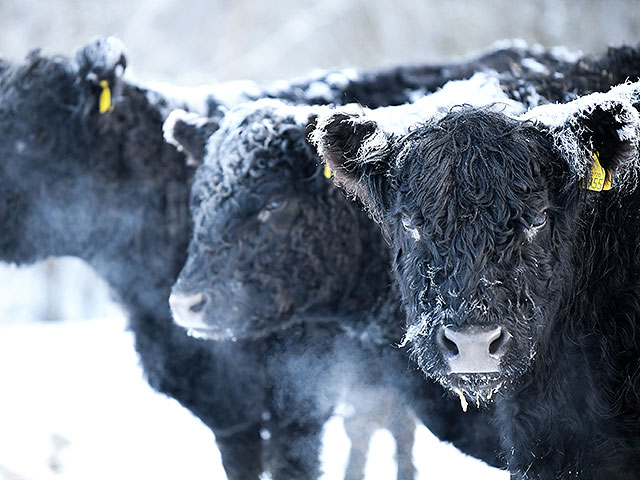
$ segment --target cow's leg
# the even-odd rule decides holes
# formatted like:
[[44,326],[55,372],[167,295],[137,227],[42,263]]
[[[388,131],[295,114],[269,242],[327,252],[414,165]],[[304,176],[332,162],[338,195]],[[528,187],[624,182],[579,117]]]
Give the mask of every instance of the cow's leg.
[[362,480],[364,477],[364,471],[371,438],[376,428],[376,427],[369,417],[356,413],[345,418],[344,423],[346,433],[351,442],[351,446],[347,466],[345,473],[345,480]]
[[247,480],[258,479],[263,470],[262,465],[262,439],[260,435],[261,424],[255,424],[243,430],[226,435],[216,434],[216,442],[220,451],[224,468],[229,480]]
[[413,462],[412,452],[415,438],[416,423],[414,418],[408,410],[400,408],[393,417],[390,424],[389,429],[395,440],[396,446],[397,480],[414,480],[416,472]]
[[318,478],[320,471],[319,453],[321,444],[322,428],[326,418],[309,418],[302,421],[289,421],[285,418],[280,418],[276,415],[271,424],[269,453],[266,462],[267,468],[271,473],[273,478],[279,480],[296,480],[300,479],[311,480]]

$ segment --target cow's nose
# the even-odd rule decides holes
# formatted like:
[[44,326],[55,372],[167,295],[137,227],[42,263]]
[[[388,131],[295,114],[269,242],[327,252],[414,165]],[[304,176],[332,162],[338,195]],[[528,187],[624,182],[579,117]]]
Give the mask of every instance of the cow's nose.
[[190,295],[179,293],[171,293],[169,300],[170,306],[174,319],[177,324],[187,328],[201,328],[206,327],[204,320],[204,308],[207,302],[207,297],[202,293]]
[[499,326],[479,327],[472,326],[460,329],[454,329],[450,327],[441,327],[437,334],[436,342],[450,369],[450,373],[487,373],[500,371],[500,360],[508,350],[511,336],[505,329]]

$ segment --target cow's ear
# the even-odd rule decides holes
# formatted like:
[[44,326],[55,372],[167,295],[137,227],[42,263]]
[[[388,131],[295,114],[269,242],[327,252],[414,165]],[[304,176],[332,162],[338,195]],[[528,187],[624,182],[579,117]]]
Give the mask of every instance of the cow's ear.
[[81,89],[81,105],[83,105],[83,114],[89,116],[97,113],[101,115],[110,113],[115,109],[115,103],[122,93],[123,85],[122,77],[127,66],[127,57],[125,45],[118,39],[114,37],[97,38],[77,51],[75,55],[75,66],[77,73],[77,82]]
[[219,127],[219,120],[212,118],[203,117],[193,113],[182,110],[174,110],[169,115],[165,121],[163,126],[163,130],[165,141],[175,146],[178,150],[186,153],[190,164],[198,165],[202,163],[205,155],[206,145],[209,138]]
[[390,166],[391,148],[391,139],[375,122],[357,114],[335,113],[318,119],[315,128],[311,133],[311,140],[316,147],[319,155],[327,167],[326,173],[331,173],[336,183],[344,188],[349,193],[356,196],[373,211],[381,207]]
[[[555,119],[551,126],[550,131],[556,147],[567,162],[579,185],[586,189],[598,191],[610,189],[628,191],[636,187],[640,168],[639,142],[640,134],[640,118],[633,102],[633,95],[622,95],[613,90],[608,94],[594,94],[566,104],[565,113],[561,120]],[[541,116],[543,124],[545,116]],[[559,105],[557,110],[562,111]]]

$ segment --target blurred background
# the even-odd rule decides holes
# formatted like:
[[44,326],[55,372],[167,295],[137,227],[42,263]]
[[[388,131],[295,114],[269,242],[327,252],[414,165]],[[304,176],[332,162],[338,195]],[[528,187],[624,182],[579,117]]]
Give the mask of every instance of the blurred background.
[[[129,73],[142,81],[165,81],[186,86],[229,80],[248,79],[263,82],[300,76],[316,68],[352,67],[369,69],[401,64],[430,63],[460,60],[489,48],[496,41],[515,38],[548,47],[560,45],[589,54],[600,54],[608,45],[635,44],[640,41],[640,6],[636,0],[495,0],[491,1],[471,0],[189,0],[104,0],[97,2],[78,0],[0,0],[0,57],[18,61],[33,49],[68,55],[97,35],[116,35],[129,47]],[[93,334],[84,332],[83,344],[93,337],[96,348],[74,352],[74,341],[49,329],[54,322],[76,322],[72,329],[82,330],[90,319],[124,318],[105,285],[80,260],[65,258],[21,268],[0,264],[0,480],[47,478],[82,478],[82,471],[75,477],[63,459],[69,445],[79,441],[97,428],[125,428],[113,419],[144,419],[141,429],[158,428],[150,412],[151,392],[141,394],[139,403],[125,402],[121,405],[131,416],[123,416],[120,410],[105,414],[122,395],[108,396],[105,389],[123,388],[109,360],[114,351],[121,351],[125,369],[137,362],[128,337],[117,346],[100,347],[114,327],[98,322]],[[78,404],[36,412],[41,404],[68,401],[59,391],[79,386],[87,418],[76,423],[106,419],[103,423],[75,430],[52,416],[78,414]],[[198,464],[202,456],[197,448],[180,442],[154,445],[155,453],[143,462],[174,456],[182,463]],[[64,368],[72,369],[85,362],[85,369],[101,368],[108,381],[92,382],[77,372],[65,381],[50,381]],[[111,440],[87,451],[73,450],[80,456],[105,466],[120,461],[108,456],[114,445]],[[175,430],[194,439],[200,435],[207,449],[212,443],[210,433]],[[179,469],[181,478],[212,478],[201,465],[192,476]],[[126,450],[142,451],[135,444],[137,437],[132,432],[130,442],[121,447],[116,457]],[[184,412],[177,414],[173,427],[196,421]],[[44,434],[26,425],[41,422],[52,427]],[[106,468],[103,472],[130,479],[135,476]],[[174,474],[160,461],[159,473]],[[109,324],[124,332],[124,321]],[[38,351],[26,351],[26,344],[35,344]],[[75,378],[84,378],[88,383],[78,386]],[[150,478],[148,468],[137,478]],[[16,375],[15,362],[25,367]],[[93,387],[99,393],[87,394]],[[53,362],[63,357],[63,364]]]
[[[105,0],[101,1],[71,0],[0,0],[0,57],[19,61],[31,50],[39,48],[46,53],[72,55],[75,50],[97,35],[114,35],[123,40],[129,51],[129,73],[143,81],[165,81],[181,85],[196,85],[229,80],[249,79],[263,82],[300,76],[314,69],[349,67],[369,69],[401,64],[429,63],[460,60],[488,49],[496,42],[506,39],[519,39],[548,47],[562,45],[572,50],[597,55],[611,45],[640,43],[640,6],[636,0],[447,0],[269,0],[192,0],[185,2],[174,0]],[[23,314],[45,320],[103,315],[113,311],[103,302],[107,297],[101,285],[95,284],[79,262],[66,259],[48,262],[34,268],[35,276],[0,265],[0,322],[14,320]],[[24,300],[16,291],[29,292]],[[3,287],[12,284],[17,285],[14,291]]]
[[640,30],[640,8],[635,0],[446,0],[271,0],[267,2],[256,0],[141,0],[134,2],[127,0],[88,1],[84,0],[2,0],[0,4],[0,52],[4,57],[20,58],[31,49],[41,46],[45,52],[70,53],[95,35],[111,34],[120,37],[129,48],[131,65],[140,77],[189,84],[235,79],[274,80],[303,74],[312,69],[344,66],[377,67],[402,63],[431,62],[463,56],[486,48],[495,41],[506,38],[519,38],[546,46],[562,45],[589,53],[601,52],[607,45],[638,41]]

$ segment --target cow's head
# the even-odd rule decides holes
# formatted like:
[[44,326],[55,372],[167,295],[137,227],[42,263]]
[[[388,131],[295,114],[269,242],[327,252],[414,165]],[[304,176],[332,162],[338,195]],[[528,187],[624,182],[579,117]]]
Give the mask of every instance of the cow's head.
[[[191,206],[194,228],[187,261],[172,291],[171,304],[176,322],[202,336],[215,339],[259,337],[284,328],[316,313],[319,320],[344,308],[350,302],[357,302],[354,291],[367,284],[369,279],[363,278],[361,257],[382,241],[377,227],[325,177],[319,160],[306,140],[305,129],[310,110],[306,107],[287,107],[280,102],[266,100],[232,109],[222,120],[217,131],[206,120],[175,113],[167,120],[169,137],[200,162],[192,190]],[[387,255],[370,262],[380,266],[375,275],[384,274]]]
[[[589,97],[570,104],[533,111],[525,118],[511,118],[484,108],[453,108],[446,116],[428,121],[405,136],[389,135],[365,117],[339,113],[320,119],[313,137],[321,155],[334,174],[335,180],[348,192],[360,198],[391,240],[394,265],[407,316],[406,340],[422,370],[448,388],[481,403],[527,370],[538,351],[544,349],[549,336],[559,332],[555,320],[563,316],[588,273],[594,246],[584,244],[585,231],[594,228],[597,202],[614,205],[635,186],[638,170],[638,114],[627,99],[631,86],[626,93]],[[606,189],[597,193],[583,187],[593,184]]]
[[94,173],[103,169],[117,169],[115,155],[106,156],[103,162],[96,162],[95,148],[91,148],[93,140],[98,137],[98,124],[114,120],[113,108],[123,84],[121,77],[126,65],[125,49],[117,39],[98,39],[79,51],[76,61],[60,56],[45,57],[35,50],[20,64],[4,65],[0,77],[0,188],[0,223],[8,234],[0,236],[0,249],[3,258],[18,262],[32,261],[47,255],[75,253],[71,251],[55,252],[50,249],[56,238],[63,237],[73,244],[67,217],[74,215],[78,223],[86,219],[88,198],[104,186],[100,181],[95,189],[88,177],[94,178]]

